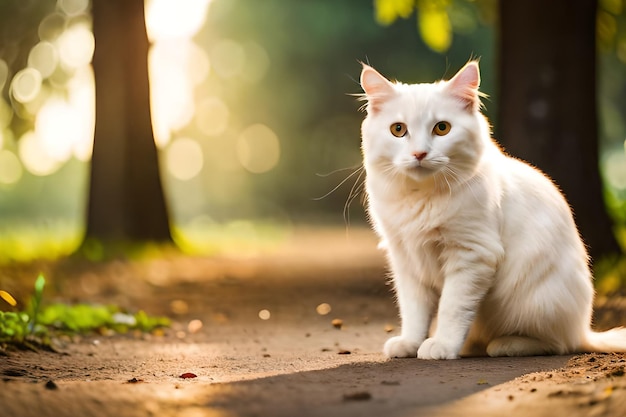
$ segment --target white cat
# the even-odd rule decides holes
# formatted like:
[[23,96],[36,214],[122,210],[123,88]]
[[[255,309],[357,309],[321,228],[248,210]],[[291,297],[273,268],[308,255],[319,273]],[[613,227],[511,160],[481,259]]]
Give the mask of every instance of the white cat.
[[480,112],[479,65],[472,60],[449,81],[411,85],[390,82],[371,67],[363,65],[361,81],[368,114],[362,125],[362,147],[365,168],[368,212],[373,226],[387,251],[402,322],[401,335],[389,339],[383,348],[387,357],[418,357],[424,359],[451,359],[467,355],[522,356],[594,351],[599,352],[626,351],[626,329],[621,328],[599,333],[590,329],[594,291],[585,247],[578,234],[569,206],[555,185],[541,172],[525,163],[505,155],[492,139],[488,122]]

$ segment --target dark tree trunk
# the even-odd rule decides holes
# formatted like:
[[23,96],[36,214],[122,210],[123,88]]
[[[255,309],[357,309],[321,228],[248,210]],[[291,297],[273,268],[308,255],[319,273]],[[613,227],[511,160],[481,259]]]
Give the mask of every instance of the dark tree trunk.
[[160,177],[157,152],[152,132],[147,57],[149,45],[146,32],[143,0],[93,0],[93,27],[96,45],[93,61],[96,89],[96,119],[87,220],[87,238],[103,241],[171,241],[166,204]]
[[596,95],[596,0],[502,0],[500,4],[500,85],[498,137],[508,153],[525,160],[543,170],[559,185],[573,209],[580,232],[594,260],[619,252],[610,221],[603,202],[603,187],[599,173]]

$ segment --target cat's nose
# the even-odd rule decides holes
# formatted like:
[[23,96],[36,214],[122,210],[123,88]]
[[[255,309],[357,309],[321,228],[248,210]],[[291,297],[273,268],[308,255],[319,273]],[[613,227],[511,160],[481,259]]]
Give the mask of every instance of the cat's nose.
[[418,161],[422,161],[427,155],[427,152],[414,152],[413,155]]

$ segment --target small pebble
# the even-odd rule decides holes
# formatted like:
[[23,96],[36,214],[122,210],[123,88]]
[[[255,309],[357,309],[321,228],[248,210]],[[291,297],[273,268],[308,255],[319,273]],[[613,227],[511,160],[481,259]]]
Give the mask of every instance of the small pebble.
[[57,384],[54,381],[50,380],[46,382],[45,387],[46,389],[51,390],[57,390],[58,388]]
[[400,382],[398,381],[391,381],[383,380],[382,382],[381,380],[381,385],[392,386],[396,386],[400,385]]
[[346,394],[343,395],[344,402],[345,401],[367,401],[371,399],[372,397],[371,393],[370,393],[366,391],[360,391],[362,392],[357,392]]

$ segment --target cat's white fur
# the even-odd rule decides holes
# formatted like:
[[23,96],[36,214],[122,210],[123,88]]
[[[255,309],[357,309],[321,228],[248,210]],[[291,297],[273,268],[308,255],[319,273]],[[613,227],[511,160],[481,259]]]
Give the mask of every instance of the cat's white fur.
[[[387,357],[418,357],[424,359],[450,359],[465,355],[520,356],[593,351],[626,351],[626,328],[597,333],[590,329],[594,293],[586,249],[580,238],[567,202],[551,180],[530,165],[505,155],[492,139],[488,122],[480,111],[479,64],[472,60],[449,81],[410,85],[389,81],[368,65],[363,66],[361,81],[367,103],[367,116],[362,125],[362,148],[365,166],[368,213],[387,253],[402,321],[401,335],[389,339],[383,348]],[[450,132],[442,137],[434,134],[433,127],[442,120],[451,123]],[[404,137],[395,137],[390,130],[390,125],[403,122],[408,129]]]

